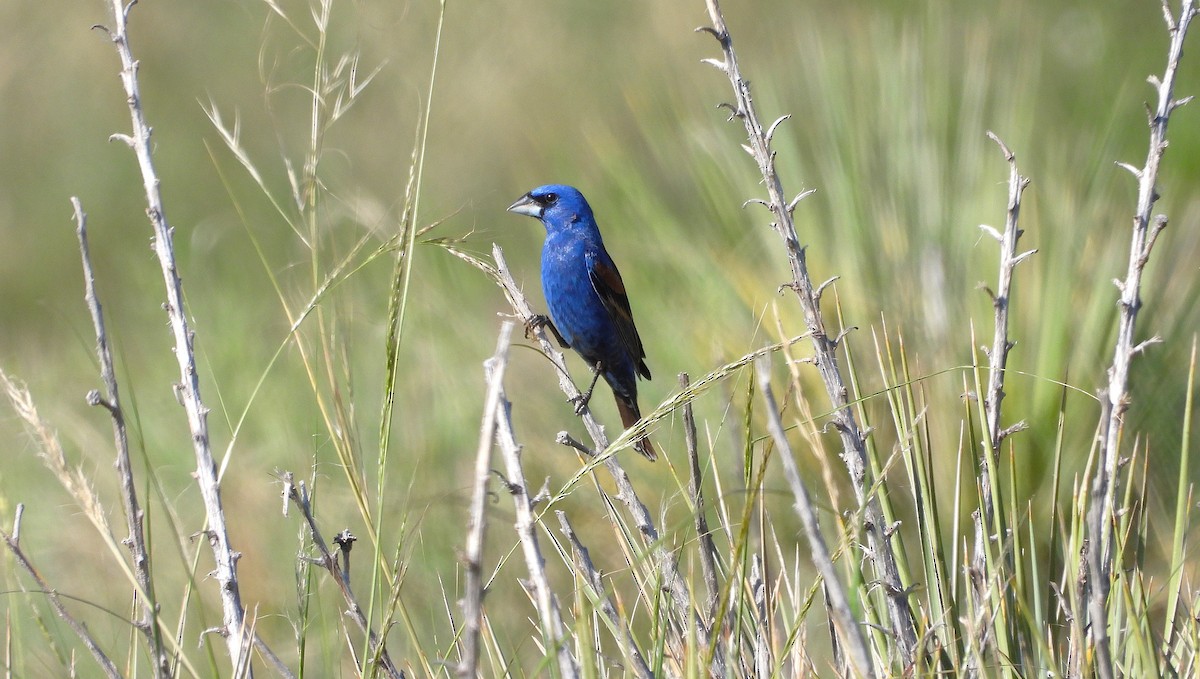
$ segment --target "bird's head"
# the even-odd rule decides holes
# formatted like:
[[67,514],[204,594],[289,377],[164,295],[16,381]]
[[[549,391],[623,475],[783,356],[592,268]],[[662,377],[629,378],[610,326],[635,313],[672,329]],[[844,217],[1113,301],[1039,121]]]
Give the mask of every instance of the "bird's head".
[[591,208],[580,191],[568,185],[546,185],[531,190],[510,206],[508,211],[537,218],[543,222],[548,228],[566,226],[581,219],[590,219],[592,215]]

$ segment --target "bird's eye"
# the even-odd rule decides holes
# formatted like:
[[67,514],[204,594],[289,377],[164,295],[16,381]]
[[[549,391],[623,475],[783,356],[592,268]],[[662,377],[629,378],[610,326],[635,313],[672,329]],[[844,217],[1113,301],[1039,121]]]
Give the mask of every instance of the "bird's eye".
[[544,204],[551,205],[557,202],[559,196],[555,193],[547,193],[543,198]]

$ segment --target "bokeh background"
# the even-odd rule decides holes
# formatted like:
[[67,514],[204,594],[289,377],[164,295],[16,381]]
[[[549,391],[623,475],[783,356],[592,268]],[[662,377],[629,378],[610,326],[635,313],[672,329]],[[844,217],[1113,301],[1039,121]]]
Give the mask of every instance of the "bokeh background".
[[[1136,184],[1114,161],[1144,162],[1146,76],[1164,68],[1166,39],[1158,2],[1011,0],[1007,2],[762,2],[729,2],[724,10],[763,116],[792,115],[776,139],[786,189],[817,189],[796,211],[816,279],[841,276],[836,288],[867,394],[879,389],[872,332],[900,333],[926,388],[938,454],[953,474],[973,322],[983,344],[990,335],[991,305],[979,283],[995,284],[996,246],[976,226],[1003,226],[1008,167],[984,131],[1000,134],[1033,182],[1022,213],[1023,246],[1040,252],[1017,270],[1008,417],[1031,425],[1015,442],[1021,497],[1042,504],[1065,380],[1069,478],[1084,468],[1115,325],[1115,277],[1123,276]],[[692,31],[707,20],[702,2],[553,2],[449,3],[433,98],[417,225],[439,224],[423,238],[465,238],[457,247],[484,254],[497,242],[538,306],[541,226],[503,210],[527,189],[548,182],[574,183],[589,197],[626,282],[655,378],[641,387],[646,410],[668,398],[681,370],[699,376],[775,338],[777,321],[794,334],[802,330],[793,301],[776,293],[787,265],[765,211],[742,202],[761,194],[756,167],[739,148],[744,131],[715,106],[728,98],[728,81],[699,60],[718,55],[712,40]],[[280,1],[292,25],[253,0],[142,0],[131,16],[132,42],[197,343],[216,450],[230,454],[224,489],[246,600],[260,609],[264,633],[289,640],[299,523],[282,515],[275,469],[290,469],[323,480],[319,514],[331,531],[359,521],[314,405],[313,388],[287,338],[288,323],[271,278],[294,307],[314,292],[310,253],[227,150],[203,109],[239,120],[242,140],[269,187],[286,196],[288,163],[299,168],[308,146],[315,31],[308,2]],[[109,21],[100,0],[9,1],[0,10],[0,368],[26,381],[75,463],[91,473],[119,523],[108,420],[82,400],[98,379],[68,198],[79,195],[87,212],[97,276],[139,450],[156,474],[146,488],[162,568],[181,565],[174,535],[199,531],[201,518],[186,423],[170,387],[176,376],[137,166],[128,148],[106,139],[130,126],[114,51],[98,25]],[[450,645],[444,598],[455,601],[470,466],[483,399],[481,363],[493,350],[504,297],[482,274],[431,243],[414,250],[412,292],[402,341],[384,534],[409,560],[404,597],[431,649]],[[361,77],[380,69],[353,106],[323,137],[321,231],[329,267],[364,234],[381,243],[395,233],[433,59],[437,2],[334,2],[327,59],[357,54]],[[1188,354],[1200,321],[1197,287],[1200,239],[1200,108],[1184,107],[1173,117],[1158,209],[1172,218],[1148,269],[1140,331],[1166,340],[1138,360],[1128,423],[1152,454],[1151,500],[1174,497]],[[17,502],[26,503],[23,542],[52,583],[115,614],[85,613],[103,640],[126,640],[127,591],[88,525],[40,463],[18,419],[0,406],[0,520],[9,524]],[[380,257],[348,278],[322,305],[345,341],[342,376],[366,460],[373,459],[381,405],[390,257]],[[515,348],[507,387],[533,479],[565,480],[578,462],[552,441],[558,430],[582,431],[536,351]],[[716,464],[733,464],[747,375],[734,375],[696,403]],[[672,467],[630,461],[647,497],[672,525],[682,504]],[[59,667],[41,632],[27,625],[26,670]],[[18,580],[8,566],[1,607],[20,618],[39,602],[13,592]],[[682,429],[669,417],[654,438],[676,465],[682,452]],[[1200,93],[1200,64],[1187,53],[1176,92]],[[521,621],[512,638],[527,635],[521,594],[500,592]],[[601,387],[597,413],[614,428],[616,415]],[[498,529],[491,554],[507,551],[514,539]],[[193,604],[210,624],[220,610]],[[508,509],[491,510],[504,527]]]

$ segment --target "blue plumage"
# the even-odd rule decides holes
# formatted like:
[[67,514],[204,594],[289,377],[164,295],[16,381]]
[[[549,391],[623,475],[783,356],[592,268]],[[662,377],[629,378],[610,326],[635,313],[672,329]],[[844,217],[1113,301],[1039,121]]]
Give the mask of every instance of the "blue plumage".
[[[615,264],[607,252],[590,206],[578,189],[564,185],[545,185],[532,190],[509,207],[509,211],[534,217],[542,222],[548,232],[542,252],[541,273],[543,288],[553,326],[562,341],[576,351],[612,387],[624,427],[629,428],[641,418],[637,401],[637,377],[651,378],[622,280]],[[649,439],[642,438],[635,445],[636,449],[651,460],[657,459]]]

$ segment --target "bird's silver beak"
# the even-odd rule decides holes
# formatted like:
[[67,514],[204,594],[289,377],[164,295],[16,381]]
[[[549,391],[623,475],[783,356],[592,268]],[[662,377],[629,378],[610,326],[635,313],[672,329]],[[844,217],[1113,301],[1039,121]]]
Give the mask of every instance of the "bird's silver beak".
[[506,209],[507,211],[540,219],[543,212],[543,206],[539,205],[528,193],[519,199]]

